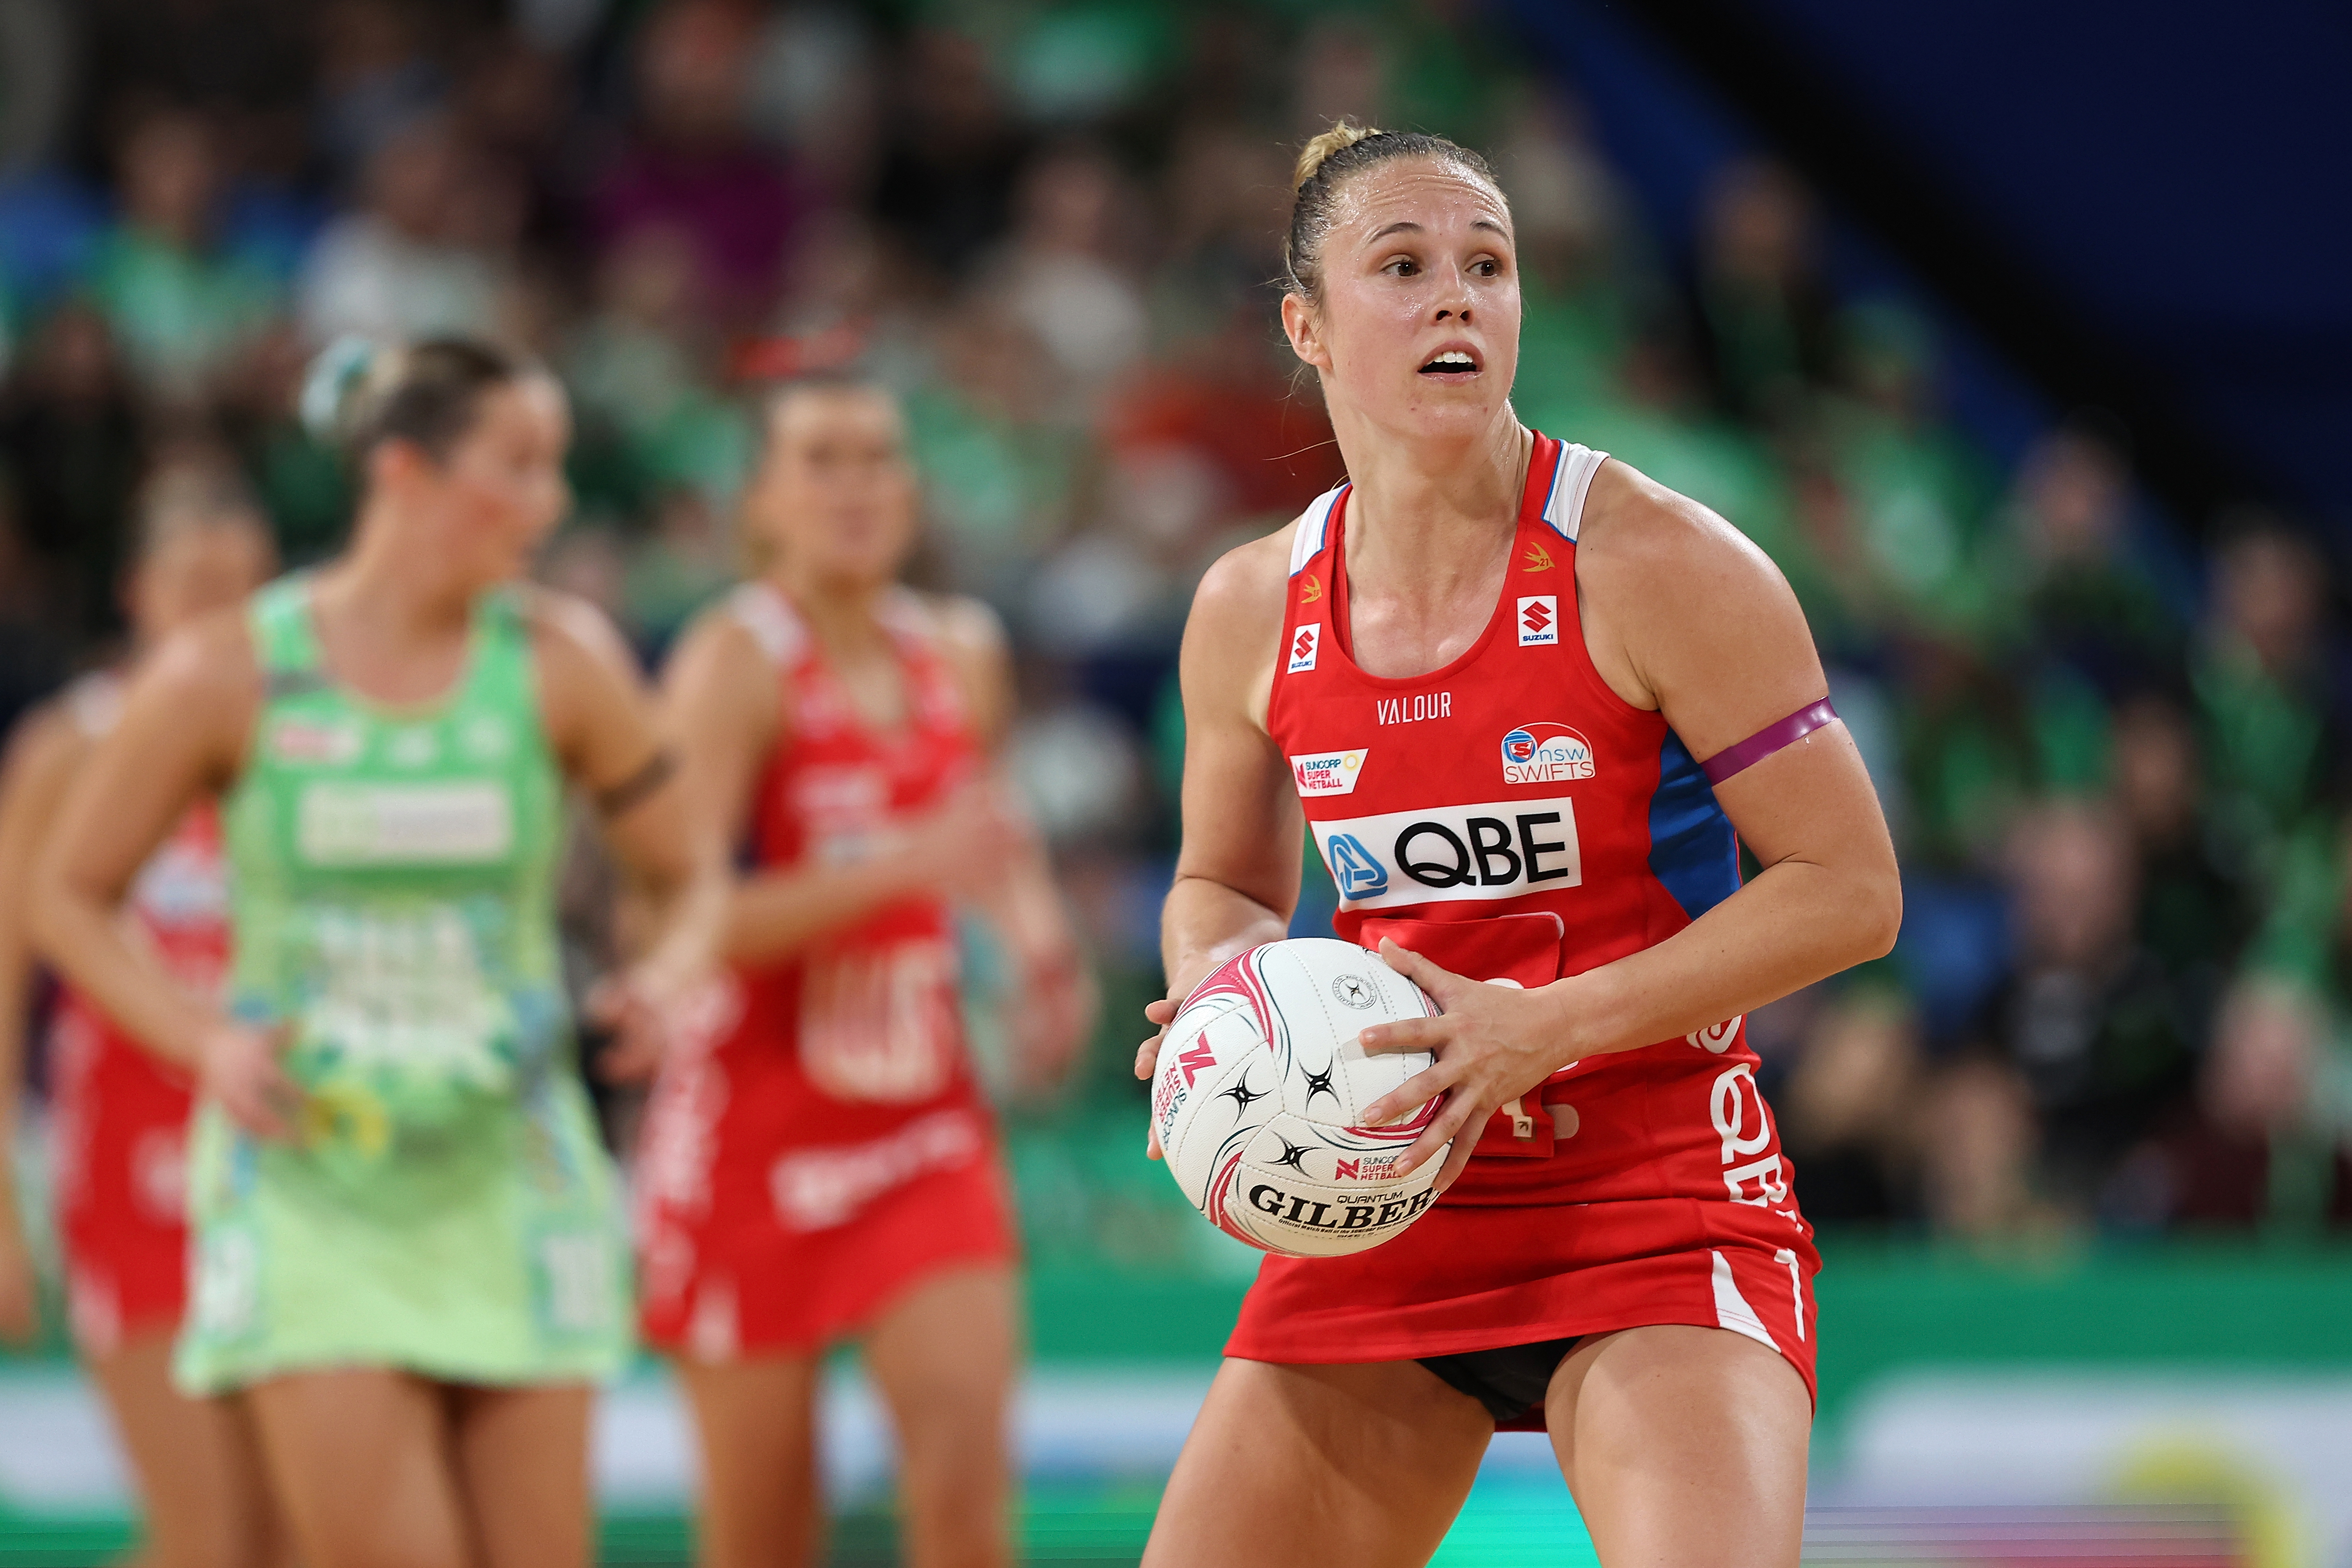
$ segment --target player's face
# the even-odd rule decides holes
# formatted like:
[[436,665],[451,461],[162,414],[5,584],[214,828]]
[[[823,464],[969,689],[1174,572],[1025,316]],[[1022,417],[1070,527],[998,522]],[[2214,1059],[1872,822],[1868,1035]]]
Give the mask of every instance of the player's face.
[[257,589],[273,569],[275,557],[267,530],[258,517],[236,513],[223,517],[194,520],[161,530],[161,538],[131,570],[126,599],[134,635],[142,643],[158,641],[203,615],[236,603]]
[[481,395],[473,425],[456,442],[445,462],[436,465],[409,448],[409,477],[418,487],[419,512],[435,519],[436,539],[453,572],[486,587],[524,576],[534,552],[562,519],[571,503],[562,463],[570,435],[568,407],[561,389],[550,378],[532,376],[493,387]]
[[894,402],[880,392],[852,389],[803,392],[786,398],[772,413],[767,450],[750,498],[751,524],[763,532],[795,575],[811,581],[868,589],[894,579],[913,544],[917,512],[917,485],[905,455],[903,425]]
[[1373,165],[1343,185],[1323,249],[1321,301],[1286,300],[1284,319],[1298,353],[1321,371],[1328,394],[1381,427],[1403,433],[1443,434],[1458,425],[1465,435],[1486,427],[1504,406],[1515,376],[1521,317],[1519,282],[1509,216],[1498,192],[1448,160],[1401,159]]

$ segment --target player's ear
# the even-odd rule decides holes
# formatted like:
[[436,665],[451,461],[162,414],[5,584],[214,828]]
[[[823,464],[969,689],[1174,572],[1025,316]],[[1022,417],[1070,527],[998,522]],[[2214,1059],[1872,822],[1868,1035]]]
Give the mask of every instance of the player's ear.
[[1320,339],[1318,320],[1311,304],[1304,296],[1297,293],[1286,293],[1281,301],[1281,319],[1294,353],[1303,361],[1319,370],[1328,370],[1330,362],[1329,356]]

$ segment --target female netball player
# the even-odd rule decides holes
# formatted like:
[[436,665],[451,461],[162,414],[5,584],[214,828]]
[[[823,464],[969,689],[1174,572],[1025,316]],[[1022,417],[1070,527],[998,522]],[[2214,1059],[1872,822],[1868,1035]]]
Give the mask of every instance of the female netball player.
[[[582,1565],[587,1559],[586,1438],[592,1384],[621,1367],[629,1344],[625,1231],[574,1064],[558,963],[552,879],[567,779],[598,807],[608,845],[645,885],[652,935],[646,955],[605,996],[620,1069],[646,1068],[713,964],[725,894],[719,857],[700,852],[635,673],[610,627],[581,605],[517,585],[530,553],[564,509],[565,405],[552,381],[492,348],[450,340],[379,354],[357,367],[345,419],[363,491],[348,552],[174,636],[131,682],[119,723],[92,756],[38,876],[37,936],[73,985],[200,1087],[189,1174],[195,1275],[174,1371],[185,1391],[246,1391],[273,1488],[305,1568],[363,1564]],[[193,804],[216,794],[229,872],[234,948],[226,1012],[163,980],[112,919],[133,873]]]
[[1005,1409],[1015,1354],[1014,1239],[989,1117],[965,1053],[954,920],[958,902],[992,912],[1017,960],[1024,1054],[1038,1076],[1066,1062],[1090,1023],[1092,995],[1041,855],[989,775],[1013,703],[1004,649],[992,618],[972,601],[920,597],[895,582],[916,534],[917,492],[894,400],[871,384],[820,381],[787,386],[770,403],[762,459],[746,501],[745,528],[765,569],[691,628],[665,680],[695,808],[711,831],[745,844],[754,867],[734,894],[728,946],[740,981],[740,1014],[711,1051],[679,1051],[666,1063],[649,1113],[638,1171],[646,1335],[676,1357],[698,1424],[705,1490],[701,1560],[714,1568],[770,1568],[809,1562],[819,1537],[813,1412],[825,1347],[855,1334],[898,1427],[907,1560],[921,1568],[1007,1561]]
[[[104,1013],[69,992],[61,1000],[52,1038],[49,1136],[70,1334],[105,1399],[143,1506],[142,1563],[152,1568],[271,1563],[278,1548],[247,1414],[234,1401],[186,1398],[170,1384],[171,1348],[185,1301],[184,1142],[193,1099],[190,1080],[125,1038]],[[245,599],[268,577],[273,552],[265,521],[226,471],[183,463],[160,468],[141,488],[122,596],[131,632],[131,665],[182,625]],[[112,727],[121,706],[122,674],[109,670],[85,676],[26,720],[0,779],[0,1126],[14,1127],[33,960],[20,924],[31,903],[32,863],[93,745]],[[184,817],[131,883],[127,907],[149,955],[195,998],[218,996],[228,956],[226,895],[216,814],[202,802]],[[7,1240],[0,1249],[0,1295],[19,1307],[12,1327],[29,1333],[33,1283],[11,1197],[0,1218]]]
[[[1448,141],[1340,127],[1309,142],[1299,162],[1282,320],[1297,354],[1318,371],[1350,477],[1288,529],[1226,556],[1202,585],[1183,648],[1186,834],[1162,937],[1174,998],[1238,951],[1282,936],[1296,896],[1302,815],[1344,896],[1337,925],[1431,991],[1444,1016],[1365,1030],[1367,1051],[1434,1051],[1437,1062],[1370,1111],[1389,1122],[1444,1096],[1409,1162],[1443,1158],[1444,1198],[1397,1240],[1349,1259],[1265,1260],[1161,1504],[1147,1564],[1423,1563],[1444,1537],[1496,1426],[1545,1427],[1604,1563],[1796,1563],[1812,1378],[1814,1253],[1754,1078],[1741,1017],[1756,1006],[1889,947],[1900,910],[1893,852],[1863,766],[1826,705],[1824,679],[1798,605],[1769,561],[1717,517],[1599,454],[1525,429],[1511,411],[1521,308],[1508,206],[1483,162]],[[1355,770],[1292,765],[1354,751]],[[1738,886],[1738,842],[1764,868]]]

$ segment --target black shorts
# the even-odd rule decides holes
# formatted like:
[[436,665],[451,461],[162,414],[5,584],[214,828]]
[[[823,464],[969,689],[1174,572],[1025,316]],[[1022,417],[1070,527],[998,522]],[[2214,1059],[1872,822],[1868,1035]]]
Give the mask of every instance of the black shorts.
[[1418,1363],[1455,1389],[1478,1400],[1498,1424],[1514,1420],[1544,1403],[1552,1375],[1578,1342],[1578,1336],[1420,1359]]

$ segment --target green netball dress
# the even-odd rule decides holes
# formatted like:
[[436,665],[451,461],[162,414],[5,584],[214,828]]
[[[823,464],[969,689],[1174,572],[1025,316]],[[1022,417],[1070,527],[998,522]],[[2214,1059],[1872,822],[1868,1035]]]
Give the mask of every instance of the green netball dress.
[[308,580],[293,577],[257,594],[249,616],[268,689],[251,754],[223,813],[236,943],[230,992],[237,1017],[290,1031],[285,1063],[307,1097],[298,1142],[265,1142],[241,1132],[213,1104],[199,1109],[189,1166],[196,1270],[176,1367],[187,1390],[214,1393],[287,1372],[341,1365],[391,1366],[448,1381],[505,1385],[603,1377],[619,1369],[628,1348],[625,1242],[614,1181],[578,1078],[560,974],[552,883],[561,831],[562,786],[540,722],[528,629],[511,594],[490,595],[478,612],[467,671],[457,692],[426,708],[388,709],[341,689],[323,670],[310,621]]

